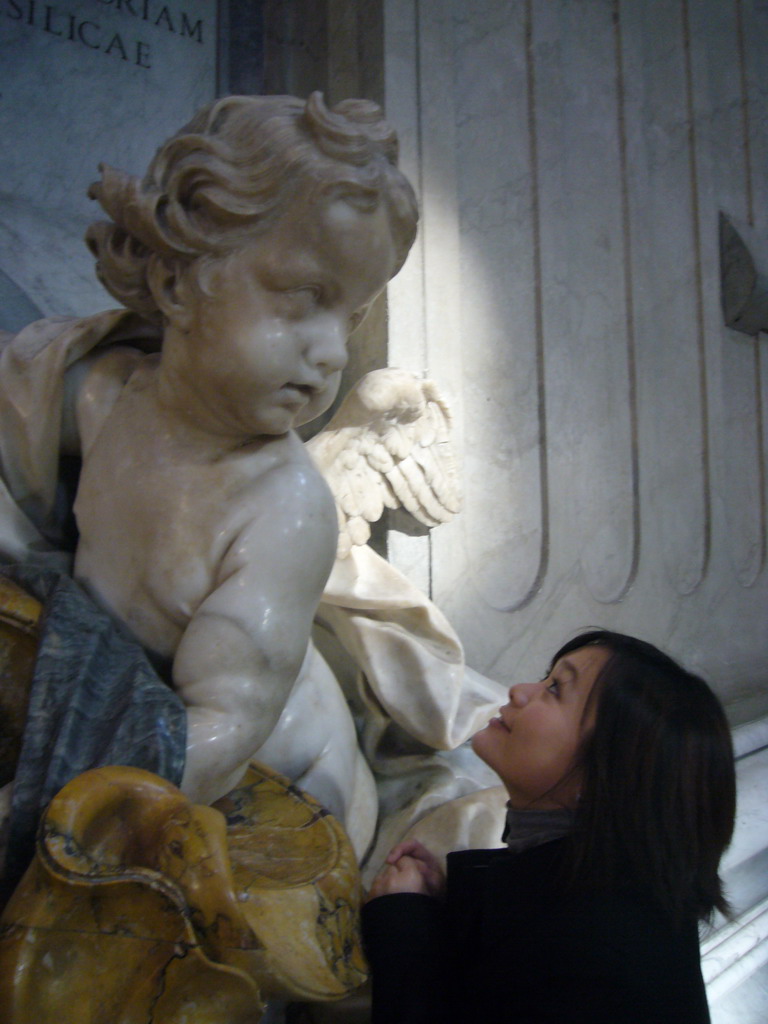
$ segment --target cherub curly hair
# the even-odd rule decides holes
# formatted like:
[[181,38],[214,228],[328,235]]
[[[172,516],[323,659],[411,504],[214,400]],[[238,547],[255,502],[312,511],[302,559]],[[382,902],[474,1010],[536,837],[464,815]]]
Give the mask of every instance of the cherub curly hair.
[[210,262],[233,250],[269,225],[296,197],[311,198],[332,191],[362,209],[373,209],[383,200],[388,210],[400,268],[414,239],[418,216],[413,189],[397,167],[398,143],[380,108],[371,101],[348,99],[329,110],[317,91],[305,101],[289,96],[229,96],[204,108],[176,135],[159,147],[143,179],[100,164],[101,180],[90,186],[89,197],[97,199],[112,220],[91,224],[85,240],[97,260],[96,275],[111,294],[129,308],[154,321],[162,317],[149,284],[149,271],[154,260],[176,266]]

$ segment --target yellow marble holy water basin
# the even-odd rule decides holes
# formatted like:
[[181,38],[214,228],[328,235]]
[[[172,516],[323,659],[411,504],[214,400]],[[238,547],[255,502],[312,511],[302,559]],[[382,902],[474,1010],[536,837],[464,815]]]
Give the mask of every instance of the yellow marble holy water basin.
[[6,1024],[247,1024],[260,1021],[266,999],[327,1000],[343,997],[367,979],[359,935],[358,916],[361,889],[355,854],[340,824],[310,796],[264,766],[252,764],[241,786],[210,808],[192,804],[171,783],[138,768],[106,767],[87,772],[66,785],[52,802],[40,826],[35,859],[0,917],[0,1020]]

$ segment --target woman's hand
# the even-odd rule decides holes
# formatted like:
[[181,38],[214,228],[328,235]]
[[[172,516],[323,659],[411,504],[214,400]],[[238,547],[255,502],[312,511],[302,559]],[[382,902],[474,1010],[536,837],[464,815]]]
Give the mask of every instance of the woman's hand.
[[416,840],[406,840],[393,848],[388,855],[384,866],[374,880],[368,895],[369,900],[380,896],[398,893],[417,893],[437,897],[442,896],[445,885],[445,875],[441,864],[437,857]]

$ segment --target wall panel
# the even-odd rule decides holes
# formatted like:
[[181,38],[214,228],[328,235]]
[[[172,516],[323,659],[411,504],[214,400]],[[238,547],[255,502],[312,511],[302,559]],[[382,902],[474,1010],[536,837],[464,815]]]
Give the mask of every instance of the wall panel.
[[704,378],[702,325],[700,317],[696,179],[689,114],[686,31],[679,3],[658,2],[642,4],[622,3],[618,9],[626,87],[625,124],[627,132],[629,215],[632,244],[631,282],[636,340],[640,442],[640,480],[643,502],[644,556],[660,560],[667,588],[678,594],[689,593],[699,585],[705,572],[709,546],[708,459],[702,389]]
[[[541,275],[537,246],[538,218],[530,44],[530,16],[524,5],[502,5],[486,0],[471,7],[455,4],[454,64],[457,82],[469,83],[457,91],[457,161],[462,295],[474,297],[461,303],[463,413],[466,449],[487,454],[485,464],[474,458],[466,464],[467,495],[486,494],[485,503],[469,500],[459,528],[473,583],[489,607],[506,612],[524,605],[543,577],[547,556],[546,488],[541,375]],[[495,73],[478,79],[477,70],[491,67]],[[512,136],[521,144],[510,148]]]
[[624,185],[619,120],[618,84],[612,3],[578,4],[535,4],[533,34],[536,69],[536,109],[539,149],[544,351],[552,527],[553,568],[566,573],[577,558],[588,592],[601,603],[619,600],[633,579],[637,538],[635,517],[633,391],[625,270],[626,238],[622,199]]
[[646,636],[709,675],[735,708],[755,708],[755,694],[768,693],[766,538],[765,346],[722,327],[717,222],[721,208],[765,233],[767,12],[760,0],[579,0],[521,0],[513,3],[393,0],[385,6],[392,31],[399,13],[411,28],[401,43],[413,51],[413,99],[404,103],[403,79],[387,80],[387,113],[399,125],[401,108],[420,186],[425,228],[415,258],[424,287],[394,285],[390,294],[392,363],[406,359],[438,380],[454,403],[466,491],[465,509],[458,520],[424,539],[393,543],[394,561],[418,572],[459,631],[471,665],[509,681],[538,672],[549,649],[576,630],[598,623]]
[[[700,224],[704,280],[717,280],[719,261],[716,226],[712,218],[718,207],[739,222],[748,223],[753,205],[748,133],[745,58],[741,4],[706,5],[690,3],[690,28],[697,130],[696,138],[700,164],[701,213]],[[712,443],[713,473],[732,575],[744,586],[751,586],[763,566],[765,525],[761,492],[758,394],[755,377],[755,340],[724,327],[717,288],[708,288],[702,296],[710,362],[710,434]]]

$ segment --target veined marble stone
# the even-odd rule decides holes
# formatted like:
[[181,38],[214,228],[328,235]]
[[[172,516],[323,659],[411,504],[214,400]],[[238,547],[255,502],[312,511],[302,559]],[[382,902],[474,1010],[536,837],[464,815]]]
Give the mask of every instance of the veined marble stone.
[[322,1000],[340,998],[366,980],[366,967],[359,942],[358,911],[361,890],[355,855],[341,826],[317,802],[274,773],[254,763],[240,788],[215,808],[193,805],[170,783],[139,769],[106,767],[83,774],[66,786],[51,803],[42,823],[35,859],[0,918],[0,1017],[8,1024],[36,1024],[73,1017],[96,1024],[143,1024],[150,1014],[157,1024],[176,1024],[193,1018],[196,1024],[256,1024],[263,1015],[263,997]]

